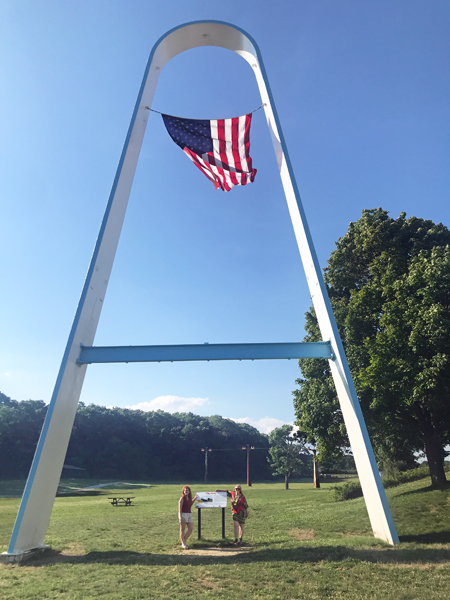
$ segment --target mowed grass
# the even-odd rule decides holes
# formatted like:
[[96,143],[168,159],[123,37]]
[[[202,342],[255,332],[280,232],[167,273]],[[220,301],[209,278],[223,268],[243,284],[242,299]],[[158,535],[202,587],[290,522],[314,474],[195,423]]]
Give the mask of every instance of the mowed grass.
[[[291,599],[340,598],[361,600],[367,598],[404,600],[448,598],[450,593],[450,487],[443,491],[432,490],[427,479],[389,489],[387,494],[401,541],[395,548],[373,538],[363,498],[337,503],[333,501],[329,483],[323,483],[320,490],[314,490],[311,483],[294,483],[287,492],[281,484],[255,484],[250,488],[242,487],[250,505],[250,517],[247,522],[243,549],[235,551],[230,509],[226,511],[226,540],[221,540],[221,509],[202,510],[202,539],[198,542],[196,516],[190,551],[182,551],[178,538],[177,504],[182,486],[128,483],[109,489],[75,492],[76,482],[66,482],[66,494],[57,496],[46,540],[55,553],[47,557],[18,565],[0,565],[0,595],[1,599],[131,599],[226,598],[237,594],[249,598]],[[6,550],[19,502],[19,498],[0,498],[0,551]],[[112,507],[107,497],[114,495],[136,496],[131,507]],[[218,485],[192,485],[194,492],[234,486],[231,482]],[[5,495],[14,488],[14,483],[0,483],[0,494]],[[96,483],[83,481],[82,487]]]

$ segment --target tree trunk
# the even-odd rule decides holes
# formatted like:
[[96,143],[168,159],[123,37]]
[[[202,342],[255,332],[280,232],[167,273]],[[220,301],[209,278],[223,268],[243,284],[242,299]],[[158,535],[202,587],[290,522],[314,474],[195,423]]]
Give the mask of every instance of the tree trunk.
[[285,489],[289,489],[289,476],[287,475],[285,475]]
[[425,452],[427,457],[431,480],[433,487],[443,487],[447,481],[444,469],[444,454],[443,447],[439,440],[429,412],[423,409],[421,405],[417,405],[415,409],[425,447]]
[[317,464],[315,455],[314,453],[313,462],[313,472],[314,488],[316,489],[320,488],[320,477],[319,473],[318,464]]
[[442,487],[447,482],[444,467],[444,458],[441,445],[436,440],[433,436],[425,436],[425,449],[433,487]]

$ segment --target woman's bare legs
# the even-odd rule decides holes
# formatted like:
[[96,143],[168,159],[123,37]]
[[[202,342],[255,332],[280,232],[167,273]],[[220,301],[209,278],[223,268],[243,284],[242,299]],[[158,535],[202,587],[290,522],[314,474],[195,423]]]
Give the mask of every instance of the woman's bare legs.
[[242,543],[242,539],[244,534],[244,523],[238,523],[240,522],[234,520],[233,523],[234,527],[235,543]]
[[239,524],[237,521],[233,520],[234,531],[235,541],[237,542],[239,539]]
[[181,545],[184,547],[186,545],[184,531],[187,525],[184,521],[181,521],[180,524],[180,537]]
[[[180,524],[180,538],[181,544],[184,549],[185,545],[187,548],[187,540],[190,536],[192,534],[193,528],[193,524],[192,522],[188,523],[182,522]],[[185,531],[186,526],[187,527],[187,531]]]
[[186,544],[188,539],[189,538],[193,531],[193,522],[189,522],[191,523],[187,523],[187,532],[184,539]]

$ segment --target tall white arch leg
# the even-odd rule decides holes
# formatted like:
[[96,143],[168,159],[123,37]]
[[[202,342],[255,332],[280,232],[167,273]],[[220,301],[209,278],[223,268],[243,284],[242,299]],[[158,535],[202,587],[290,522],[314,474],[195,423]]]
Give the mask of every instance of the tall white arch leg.
[[76,362],[81,345],[90,346],[93,342],[121,231],[137,163],[158,78],[164,66],[176,55],[189,49],[201,46],[218,46],[234,51],[245,59],[253,68],[261,96],[296,237],[323,339],[330,340],[336,358],[330,364],[354,455],[374,535],[392,544],[396,543],[398,539],[377,467],[324,284],[298,191],[259,49],[256,44],[246,32],[227,23],[208,21],[186,24],[167,32],[155,45],[150,55],[97,241],[45,421],[25,489],[9,545],[7,554],[17,555],[43,545],[87,367]]

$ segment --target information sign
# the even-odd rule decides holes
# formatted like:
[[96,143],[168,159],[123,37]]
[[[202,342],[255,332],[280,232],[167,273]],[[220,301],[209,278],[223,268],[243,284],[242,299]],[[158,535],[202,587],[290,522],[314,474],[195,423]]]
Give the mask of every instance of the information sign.
[[227,496],[226,492],[197,492],[198,499],[195,502],[195,507],[200,509],[209,508],[227,508]]

